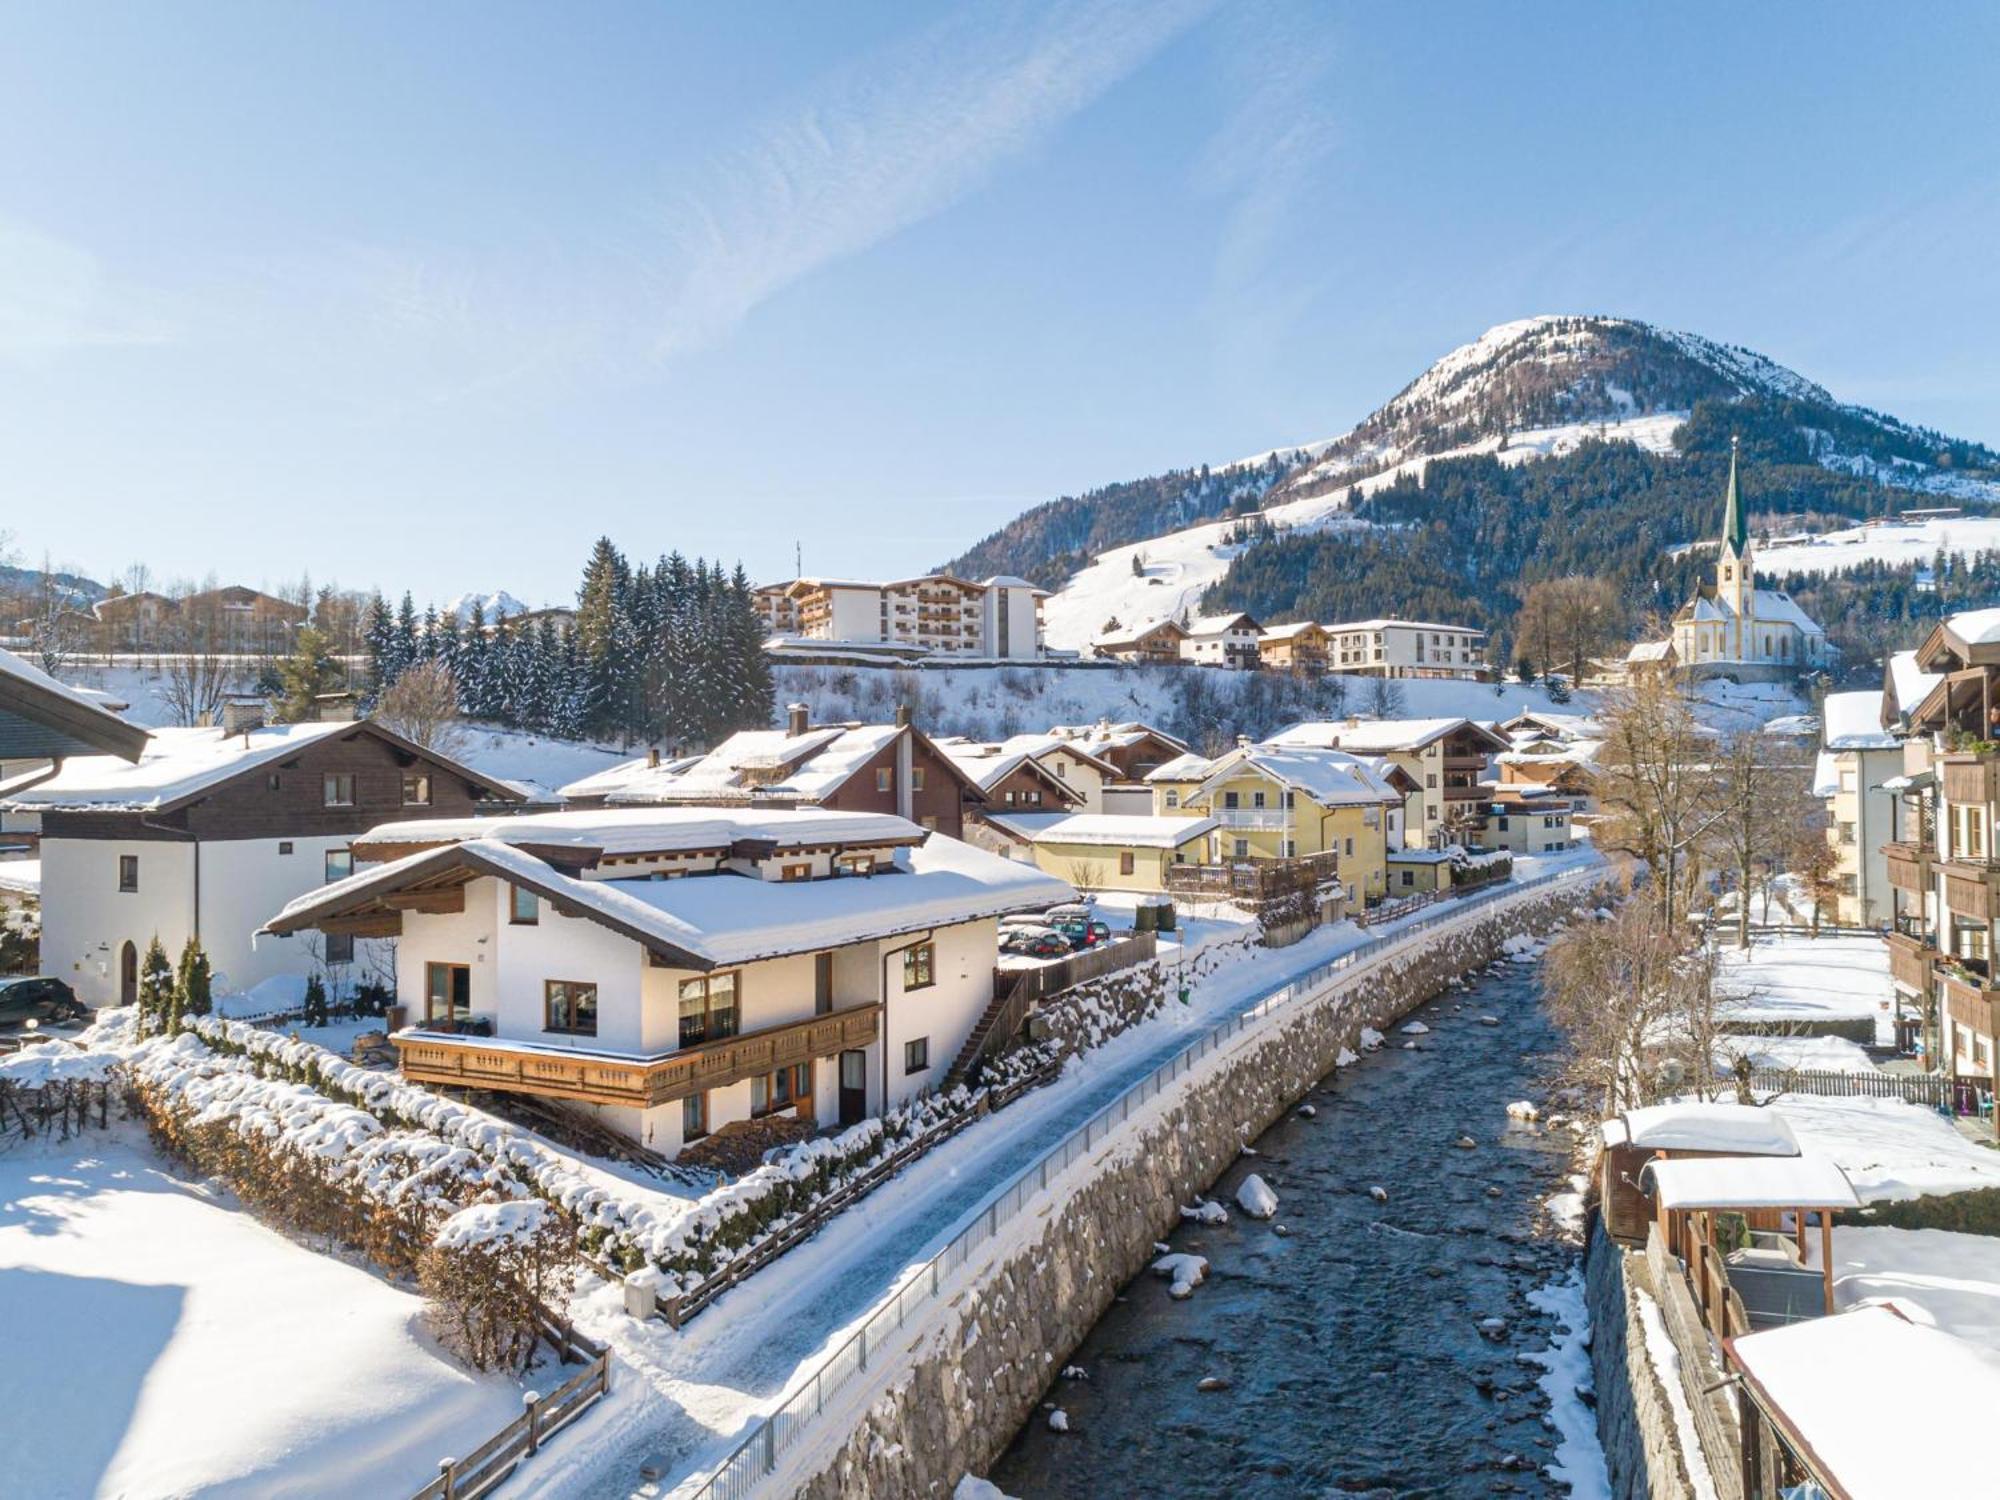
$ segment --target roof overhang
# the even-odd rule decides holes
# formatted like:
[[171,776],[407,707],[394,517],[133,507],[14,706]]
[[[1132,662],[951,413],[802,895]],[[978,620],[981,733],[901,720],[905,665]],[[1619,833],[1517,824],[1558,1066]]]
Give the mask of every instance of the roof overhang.
[[136,763],[149,736],[145,730],[32,677],[10,671],[0,672],[0,758],[60,759],[70,756],[106,754]]

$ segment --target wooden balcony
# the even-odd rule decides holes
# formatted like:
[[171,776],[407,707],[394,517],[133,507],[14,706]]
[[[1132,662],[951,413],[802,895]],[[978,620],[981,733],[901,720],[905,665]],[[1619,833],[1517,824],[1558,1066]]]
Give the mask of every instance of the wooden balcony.
[[393,1035],[404,1077],[424,1085],[509,1091],[644,1108],[873,1043],[879,1034],[881,1004],[872,1003],[685,1049],[643,1057],[411,1030]]
[[2000,799],[2000,754],[1988,752],[1951,752],[1939,757],[1938,767],[1944,796],[1951,804],[1991,804]]
[[1925,867],[1929,853],[1916,843],[1905,841],[1884,843],[1883,847],[1889,881],[1892,887],[1913,895],[1922,896],[1929,888]]
[[1935,971],[1946,1012],[1955,1023],[1987,1036],[2000,1035],[2000,991],[1992,987],[1990,979],[1962,974],[1940,964]]
[[1928,993],[1932,962],[1936,955],[1935,950],[1921,938],[1893,931],[1885,935],[1889,954],[1889,966],[1892,979],[1920,995]]
[[1938,867],[1944,874],[1944,902],[1951,912],[1983,922],[1991,922],[2000,912],[2000,898],[1996,898],[1996,886],[2000,886],[2000,868],[1995,868],[1991,862],[1953,859],[1941,862]]

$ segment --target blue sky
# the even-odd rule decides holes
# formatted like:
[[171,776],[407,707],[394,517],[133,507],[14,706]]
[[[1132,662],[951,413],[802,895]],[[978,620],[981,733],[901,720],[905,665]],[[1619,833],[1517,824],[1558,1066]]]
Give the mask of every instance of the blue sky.
[[334,581],[432,597],[501,586],[538,603],[565,595],[598,532],[645,556],[676,546],[781,576],[801,543],[809,572],[892,576],[936,563],[1032,503],[1096,484],[1339,433],[1447,349],[1501,320],[1556,310],[1630,314],[1758,348],[1850,398],[1981,440],[2000,441],[2000,109],[1990,77],[2000,26],[1995,7],[1207,4],[761,5],[42,4],[0,5],[0,523],[20,553],[110,576],[143,557],[158,577]]

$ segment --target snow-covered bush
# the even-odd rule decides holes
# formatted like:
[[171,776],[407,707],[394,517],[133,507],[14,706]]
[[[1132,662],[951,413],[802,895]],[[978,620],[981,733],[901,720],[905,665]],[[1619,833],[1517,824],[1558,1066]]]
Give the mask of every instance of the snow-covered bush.
[[532,1354],[540,1331],[541,1309],[566,1305],[574,1280],[576,1249],[574,1228],[566,1217],[538,1199],[477,1204],[455,1213],[442,1224],[418,1263],[419,1280],[429,1302],[428,1315],[441,1342],[478,1370],[522,1369]]

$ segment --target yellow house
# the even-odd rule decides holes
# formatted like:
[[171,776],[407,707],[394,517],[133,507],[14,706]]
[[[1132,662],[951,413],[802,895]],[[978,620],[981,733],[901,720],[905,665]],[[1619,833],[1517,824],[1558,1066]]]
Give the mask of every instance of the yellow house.
[[1341,877],[1355,898],[1377,900],[1387,892],[1386,853],[1391,844],[1400,845],[1403,805],[1414,784],[1406,772],[1391,764],[1329,749],[1245,745],[1206,764],[1206,774],[1197,776],[1195,766],[1174,761],[1154,774],[1157,813],[1217,820],[1216,849],[1221,860],[1288,858],[1331,852],[1338,856]]
[[1164,890],[1167,870],[1177,864],[1209,863],[1211,839],[1221,825],[1212,817],[1076,814],[1055,821],[1032,835],[1034,859],[1039,868],[1069,881],[1081,891],[1112,890],[1155,892]]
[[1396,719],[1381,720],[1351,717],[1346,720],[1295,724],[1270,737],[1265,743],[1289,748],[1334,747],[1362,757],[1387,759],[1407,772],[1415,784],[1405,809],[1402,843],[1414,848],[1438,847],[1464,839],[1483,813],[1487,790],[1483,784],[1488,757],[1511,750],[1511,741],[1483,724],[1464,718]]

